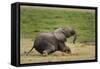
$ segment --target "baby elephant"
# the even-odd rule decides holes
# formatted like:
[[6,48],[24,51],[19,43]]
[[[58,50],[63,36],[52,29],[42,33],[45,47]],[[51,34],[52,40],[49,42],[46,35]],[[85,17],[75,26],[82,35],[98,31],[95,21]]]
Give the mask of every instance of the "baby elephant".
[[66,38],[68,38],[72,36],[74,36],[73,44],[74,42],[75,44],[76,37],[76,33],[74,29],[70,28],[60,28],[56,29],[56,30],[52,32],[40,33],[35,39],[34,44],[32,48],[27,54],[28,55],[33,49],[34,47],[35,49],[36,50],[40,53],[45,56],[52,53],[56,51],[59,51],[64,52],[70,54],[71,52],[71,51],[69,47],[65,45]]

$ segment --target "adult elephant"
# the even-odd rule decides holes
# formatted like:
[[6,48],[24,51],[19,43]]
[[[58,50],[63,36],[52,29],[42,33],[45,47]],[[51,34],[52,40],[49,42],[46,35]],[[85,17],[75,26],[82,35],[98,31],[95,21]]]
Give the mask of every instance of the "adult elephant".
[[71,53],[71,51],[69,47],[65,45],[65,43],[67,39],[65,38],[68,38],[72,36],[74,36],[73,43],[75,43],[76,39],[76,33],[74,29],[68,27],[66,28],[59,28],[53,31],[54,32],[50,32],[40,33],[35,39],[34,44],[32,48],[27,54],[28,55],[33,49],[34,47],[35,49],[36,50],[40,53],[45,56],[56,51],[66,52],[67,53]]

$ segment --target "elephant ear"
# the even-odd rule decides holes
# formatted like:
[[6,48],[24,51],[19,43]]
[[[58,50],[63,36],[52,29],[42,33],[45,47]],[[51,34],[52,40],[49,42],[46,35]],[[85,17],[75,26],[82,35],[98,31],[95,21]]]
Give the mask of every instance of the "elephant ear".
[[65,42],[66,40],[66,38],[63,32],[61,31],[63,31],[62,28],[60,28],[56,30],[55,29],[54,34],[55,38],[60,41]]

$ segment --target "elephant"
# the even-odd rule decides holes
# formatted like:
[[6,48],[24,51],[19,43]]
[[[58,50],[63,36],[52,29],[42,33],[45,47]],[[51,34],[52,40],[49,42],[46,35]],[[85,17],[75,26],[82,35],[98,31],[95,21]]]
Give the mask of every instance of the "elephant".
[[69,47],[65,45],[65,42],[68,40],[66,39],[72,36],[74,36],[73,39],[74,37],[73,42],[74,44],[75,42],[77,37],[76,32],[73,28],[69,27],[60,27],[62,28],[58,28],[55,30],[50,32],[46,32],[38,34],[35,39],[34,44],[30,51],[26,54],[28,55],[33,49],[34,47],[35,49],[35,50],[39,52],[41,55],[46,56],[56,51],[59,51],[69,54],[71,53],[71,51]]

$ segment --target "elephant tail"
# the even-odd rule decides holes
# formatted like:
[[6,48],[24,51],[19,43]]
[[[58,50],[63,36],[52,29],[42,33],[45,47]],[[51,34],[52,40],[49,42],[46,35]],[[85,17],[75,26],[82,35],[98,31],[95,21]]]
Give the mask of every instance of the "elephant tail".
[[28,54],[33,50],[34,46],[29,50],[29,52],[28,51],[26,55],[28,56]]

